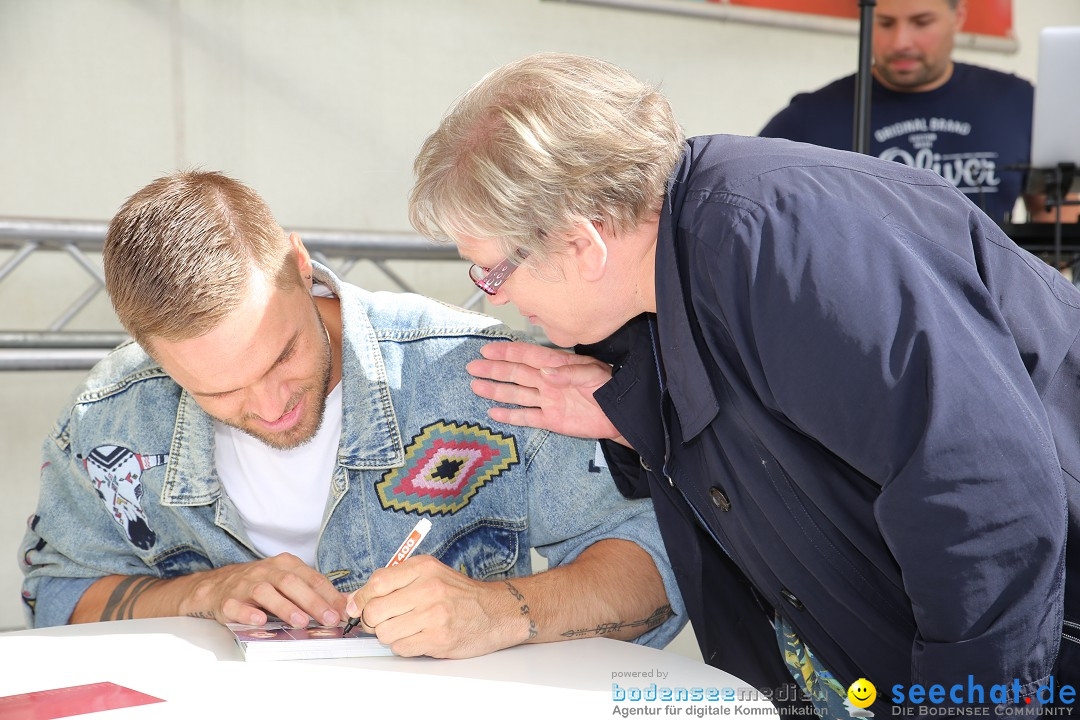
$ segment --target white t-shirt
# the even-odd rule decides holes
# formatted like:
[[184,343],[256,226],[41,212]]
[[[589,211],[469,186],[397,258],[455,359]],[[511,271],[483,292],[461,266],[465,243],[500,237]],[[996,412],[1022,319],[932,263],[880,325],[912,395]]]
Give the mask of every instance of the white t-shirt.
[[258,551],[269,557],[288,551],[315,568],[318,540],[336,462],[342,427],[342,391],[340,381],[327,397],[321,426],[311,441],[291,450],[278,450],[237,429],[215,421],[215,464],[226,492],[236,506],[247,534]]

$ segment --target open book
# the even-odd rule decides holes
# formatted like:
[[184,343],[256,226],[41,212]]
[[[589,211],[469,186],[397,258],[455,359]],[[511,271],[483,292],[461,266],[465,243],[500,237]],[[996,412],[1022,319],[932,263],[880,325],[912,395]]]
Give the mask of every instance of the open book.
[[311,659],[375,656],[385,656],[393,654],[389,647],[380,643],[376,636],[355,631],[343,637],[343,626],[325,626],[311,625],[306,628],[293,628],[281,622],[269,622],[265,625],[257,626],[229,623],[228,628],[233,632],[237,644],[248,661],[262,660]]

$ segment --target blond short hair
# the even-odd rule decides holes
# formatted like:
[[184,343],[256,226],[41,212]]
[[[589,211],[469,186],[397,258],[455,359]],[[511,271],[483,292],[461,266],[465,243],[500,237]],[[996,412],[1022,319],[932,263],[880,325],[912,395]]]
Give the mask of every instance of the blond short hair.
[[212,330],[240,304],[249,288],[252,270],[260,270],[280,289],[302,283],[286,235],[262,199],[250,188],[218,172],[187,171],[159,178],[130,197],[111,221],[104,244],[103,260],[107,290],[117,315],[127,331],[146,348],[154,338],[175,341],[198,337]]
[[417,179],[409,200],[410,221],[420,234],[436,239],[456,241],[465,236],[498,240],[506,256],[546,258],[555,250],[554,239],[580,221],[597,221],[618,233],[636,228],[646,217],[660,210],[667,183],[684,150],[684,136],[665,97],[618,66],[604,61],[571,54],[544,53],[527,56],[489,73],[450,108],[435,132],[426,139],[414,163]]

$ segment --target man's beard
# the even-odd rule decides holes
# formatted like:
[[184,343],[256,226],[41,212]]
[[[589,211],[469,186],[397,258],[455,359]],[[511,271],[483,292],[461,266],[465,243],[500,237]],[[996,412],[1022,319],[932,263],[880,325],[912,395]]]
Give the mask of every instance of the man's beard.
[[[295,426],[285,431],[276,433],[267,433],[261,432],[247,425],[246,421],[259,419],[254,415],[247,415],[241,418],[239,422],[218,418],[222,423],[240,430],[270,447],[280,450],[290,450],[308,443],[316,435],[322,424],[332,371],[330,342],[321,319],[316,310],[323,340],[322,347],[323,351],[316,378],[312,384],[302,388],[290,398],[282,415],[291,411],[307,395],[310,403],[306,413]],[[312,417],[312,410],[316,411]]]
[[916,57],[902,56],[906,59],[916,60],[920,63],[912,70],[901,73],[894,72],[888,64],[897,57],[888,58],[886,63],[875,64],[875,68],[885,82],[894,87],[905,89],[917,88],[932,83],[944,74],[945,68],[938,70],[928,65],[923,57]]

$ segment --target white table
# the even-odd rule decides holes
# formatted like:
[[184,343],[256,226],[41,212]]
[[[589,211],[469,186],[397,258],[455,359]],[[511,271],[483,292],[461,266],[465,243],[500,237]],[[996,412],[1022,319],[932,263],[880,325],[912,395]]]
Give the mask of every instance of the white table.
[[166,700],[160,703],[93,713],[93,720],[124,718],[184,718],[189,719],[298,717],[417,718],[497,717],[502,718],[603,718],[623,716],[619,708],[639,710],[633,717],[776,717],[764,699],[724,701],[614,701],[612,682],[624,689],[672,688],[733,689],[735,697],[752,697],[752,690],[736,677],[681,655],[602,638],[518,647],[467,660],[387,657],[245,663],[229,632],[213,621],[188,618],[165,618],[99,623],[0,634],[0,656],[6,669],[0,675],[0,696],[100,682],[111,682]]

